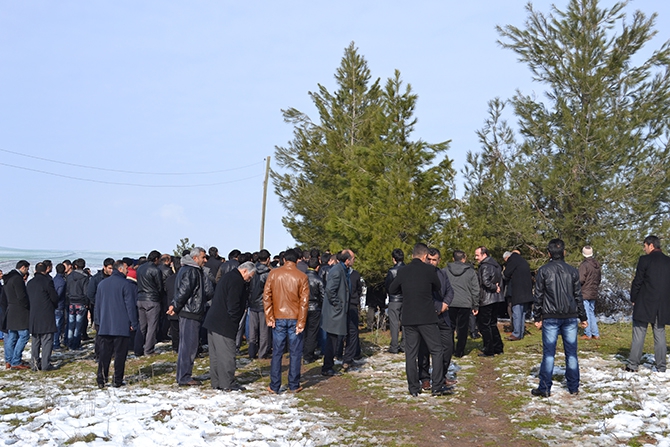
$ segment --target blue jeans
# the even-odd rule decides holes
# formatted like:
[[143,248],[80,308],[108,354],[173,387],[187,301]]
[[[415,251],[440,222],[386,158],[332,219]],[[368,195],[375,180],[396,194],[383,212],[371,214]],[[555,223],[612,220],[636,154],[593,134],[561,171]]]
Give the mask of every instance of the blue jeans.
[[82,304],[70,304],[68,311],[68,337],[67,344],[70,349],[76,350],[81,348],[81,338],[84,328],[84,324],[86,321],[85,316],[88,311],[87,307]]
[[293,319],[277,319],[273,331],[273,350],[271,364],[270,383],[270,387],[274,392],[278,393],[281,386],[281,367],[283,354],[287,341],[289,350],[289,363],[288,382],[290,390],[297,390],[300,386],[300,375],[303,346],[303,333],[296,334],[296,328],[297,320]]
[[29,339],[29,329],[23,330],[9,330],[5,339],[5,361],[13,366],[21,365],[22,353]]
[[542,321],[543,357],[540,368],[540,383],[538,388],[540,392],[549,393],[551,389],[557,340],[560,332],[563,342],[566,361],[566,371],[565,376],[567,384],[568,390],[573,393],[578,391],[580,378],[577,354],[578,318],[568,318],[562,319],[550,318]]
[[524,336],[525,330],[525,314],[527,307],[527,303],[522,303],[520,304],[512,305],[512,323],[513,329],[512,336],[513,336],[521,340]]
[[583,302],[587,317],[588,321],[588,325],[584,332],[586,336],[593,337],[599,337],[599,332],[596,318],[595,313],[595,308],[596,300],[584,300]]
[[54,334],[53,349],[60,349],[60,338],[64,331],[65,320],[64,315],[64,310],[55,310],[55,315],[56,331]]

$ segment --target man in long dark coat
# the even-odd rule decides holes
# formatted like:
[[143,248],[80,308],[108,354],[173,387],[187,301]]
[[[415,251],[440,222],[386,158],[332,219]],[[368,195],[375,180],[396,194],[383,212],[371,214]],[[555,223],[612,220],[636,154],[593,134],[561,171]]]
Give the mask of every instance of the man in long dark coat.
[[5,318],[2,330],[7,333],[4,344],[5,352],[6,369],[30,369],[28,365],[22,362],[22,353],[29,339],[29,327],[30,305],[26,289],[25,280],[27,276],[30,264],[26,260],[21,260],[16,265],[15,269],[4,275],[4,286],[0,302]]
[[112,275],[101,281],[97,288],[95,312],[95,324],[99,327],[98,334],[99,358],[98,362],[97,383],[99,388],[104,388],[107,384],[112,356],[114,357],[114,376],[112,386],[119,387],[124,385],[123,380],[131,330],[137,328],[139,324],[136,300],[136,288],[126,278],[128,270],[127,264],[120,260],[114,263]]
[[27,284],[26,288],[30,304],[29,329],[32,335],[31,346],[31,368],[35,371],[39,370],[46,371],[54,369],[50,362],[54,335],[56,331],[55,312],[59,298],[52,279],[46,272],[46,264],[38,263],[35,267],[35,275]]
[[329,270],[325,288],[326,296],[323,302],[321,319],[321,327],[326,333],[326,342],[324,348],[324,359],[322,369],[322,375],[327,376],[332,376],[338,374],[334,369],[334,357],[337,349],[339,336],[345,336],[347,333],[347,315],[351,290],[350,277],[348,269],[354,259],[348,250],[344,250],[337,254],[337,258],[338,262]]
[[631,349],[626,370],[634,372],[638,370],[648,325],[651,324],[654,338],[654,346],[656,369],[663,373],[666,369],[666,359],[667,345],[665,333],[665,325],[670,323],[670,258],[662,253],[660,239],[655,236],[649,236],[644,239],[643,247],[646,255],[640,257],[632,284],[630,294],[633,305],[633,320]]
[[529,263],[514,250],[506,259],[505,267],[503,273],[503,278],[511,292],[511,307],[512,311],[511,316],[513,332],[507,339],[510,341],[516,341],[520,340],[524,337],[525,329],[525,315],[528,308],[534,300],[532,289],[532,278]]

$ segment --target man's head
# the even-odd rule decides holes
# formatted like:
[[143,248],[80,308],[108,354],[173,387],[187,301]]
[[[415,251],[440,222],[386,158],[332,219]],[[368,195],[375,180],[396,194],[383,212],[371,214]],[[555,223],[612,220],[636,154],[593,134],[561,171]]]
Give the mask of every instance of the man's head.
[[16,270],[18,270],[21,274],[25,275],[28,273],[30,264],[27,260],[21,260],[17,262],[16,266]]
[[564,259],[565,253],[565,245],[563,240],[557,238],[553,239],[549,242],[547,250],[552,260],[560,260]]
[[582,254],[585,258],[589,258],[593,256],[593,249],[591,246],[587,245],[582,248]]
[[113,258],[106,258],[103,262],[103,275],[105,276],[109,276],[112,274],[114,267],[113,268],[115,261]]
[[480,263],[489,256],[489,253],[487,248],[483,246],[479,246],[475,251],[475,260],[479,263]]
[[413,259],[414,258],[419,259],[423,262],[425,262],[428,255],[428,248],[426,244],[422,243],[418,243],[414,246],[412,254]]
[[50,274],[53,269],[53,264],[51,260],[44,260],[43,263],[45,265],[46,269],[46,274]]
[[337,261],[344,263],[346,267],[350,267],[353,263],[355,258],[354,252],[348,249],[345,249],[341,251],[336,255]]
[[163,254],[160,258],[160,263],[164,264],[169,266],[172,262],[172,256],[168,254]]
[[320,266],[320,262],[318,258],[312,257],[312,259],[311,257],[307,263],[309,269],[315,270]]
[[202,267],[207,261],[206,252],[204,248],[200,247],[196,247],[191,250],[191,256],[193,260],[198,266]]
[[649,235],[644,239],[643,244],[644,250],[646,254],[648,254],[655,250],[660,250],[661,248],[661,244],[660,240],[657,236],[651,235]]
[[128,266],[125,260],[118,260],[113,263],[113,270],[117,270],[125,276],[127,275],[128,271]]
[[61,263],[65,266],[65,275],[69,275],[72,272],[73,268],[72,263],[68,258]]
[[152,250],[147,257],[148,262],[153,263],[157,265],[160,259],[161,255],[161,253],[160,252],[156,250]]
[[455,262],[459,262],[464,263],[467,261],[467,256],[465,252],[461,250],[455,250],[452,255]]
[[46,274],[46,265],[42,262],[38,262],[35,266],[35,274]]
[[310,257],[310,251],[308,250],[303,250],[302,253],[302,260],[306,262]]
[[270,261],[271,255],[269,251],[265,249],[263,249],[258,252],[258,262],[263,264],[265,265],[269,265]]
[[392,257],[395,263],[403,262],[404,260],[404,253],[402,249],[398,248],[397,248],[392,251]]
[[58,263],[56,266],[56,273],[59,274],[64,275],[65,273],[65,266],[62,264],[64,263]]
[[209,248],[208,253],[210,258],[218,259],[218,248],[213,246]]
[[73,263],[73,267],[77,270],[83,271],[83,270],[86,266],[85,260],[81,258],[77,258]]
[[439,263],[441,258],[441,254],[439,250],[436,248],[430,247],[428,250],[428,254],[426,260],[427,263],[437,267]]
[[512,252],[508,251],[505,251],[503,255],[503,259],[506,263],[508,259],[512,254]]
[[238,249],[234,249],[229,253],[228,258],[230,260],[235,259],[236,261],[241,253],[242,252]]
[[289,249],[285,251],[283,256],[284,262],[289,262],[296,263],[300,255],[295,249]]
[[240,273],[243,277],[245,282],[248,282],[253,277],[256,272],[256,268],[253,262],[249,261],[247,261],[238,266],[238,269]]

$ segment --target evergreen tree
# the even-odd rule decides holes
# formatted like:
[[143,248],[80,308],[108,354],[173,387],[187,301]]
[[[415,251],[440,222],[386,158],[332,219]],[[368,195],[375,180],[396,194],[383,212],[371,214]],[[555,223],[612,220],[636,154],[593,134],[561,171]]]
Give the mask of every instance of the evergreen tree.
[[419,240],[430,241],[439,230],[450,202],[454,174],[449,158],[435,159],[447,150],[448,143],[431,144],[409,140],[416,121],[413,115],[417,97],[402,81],[398,71],[381,87],[378,79],[373,82],[367,63],[352,43],[346,50],[340,66],[336,72],[337,90],[331,93],[321,84],[317,93],[309,93],[320,116],[315,123],[307,115],[292,108],[284,111],[284,120],[294,126],[294,139],[285,147],[276,147],[277,163],[285,169],[285,173],[272,172],[275,190],[288,213],[283,222],[294,238],[303,245],[336,250],[351,247],[357,254],[356,267],[371,285],[380,280],[390,265],[390,252],[397,247],[407,250]]

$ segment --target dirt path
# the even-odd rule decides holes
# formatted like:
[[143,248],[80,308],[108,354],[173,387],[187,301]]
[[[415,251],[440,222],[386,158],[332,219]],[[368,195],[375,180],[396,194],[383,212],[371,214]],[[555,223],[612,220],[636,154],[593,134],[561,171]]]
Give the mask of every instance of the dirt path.
[[[504,392],[499,384],[499,375],[494,368],[494,359],[482,358],[467,359],[463,363],[470,362],[475,365],[459,374],[459,383],[453,396],[434,398],[425,394],[413,399],[407,392],[401,359],[393,359],[393,363],[377,359],[388,354],[379,354],[369,359],[372,364],[356,372],[323,380],[317,367],[305,372],[303,377],[310,386],[305,389],[306,394],[316,396],[337,407],[342,416],[357,419],[359,431],[374,432],[380,445],[396,444],[432,447],[436,445],[455,446],[475,446],[508,444],[518,446],[541,446],[540,442],[521,437],[500,405],[500,399]],[[384,367],[390,365],[395,366],[393,370],[396,376],[400,373],[400,384],[396,377],[392,380],[385,376]],[[370,380],[363,376],[376,375],[377,379]]]

